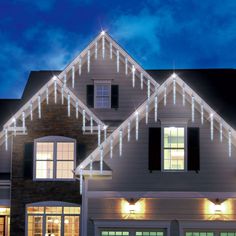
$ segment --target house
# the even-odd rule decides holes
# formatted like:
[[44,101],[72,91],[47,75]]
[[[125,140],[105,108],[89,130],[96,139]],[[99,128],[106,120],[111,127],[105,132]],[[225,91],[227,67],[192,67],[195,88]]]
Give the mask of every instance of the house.
[[1,114],[0,121],[2,128],[0,136],[0,236],[12,235],[21,236],[78,236],[180,236],[236,236],[236,154],[235,89],[236,69],[176,70],[145,70],[105,32],[101,32],[63,71],[32,71],[30,75],[21,99],[0,99]]

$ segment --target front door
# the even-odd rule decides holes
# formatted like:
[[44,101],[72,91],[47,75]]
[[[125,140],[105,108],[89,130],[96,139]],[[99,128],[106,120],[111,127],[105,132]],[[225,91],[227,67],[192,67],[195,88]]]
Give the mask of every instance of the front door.
[[5,217],[4,216],[0,216],[0,236],[5,236]]

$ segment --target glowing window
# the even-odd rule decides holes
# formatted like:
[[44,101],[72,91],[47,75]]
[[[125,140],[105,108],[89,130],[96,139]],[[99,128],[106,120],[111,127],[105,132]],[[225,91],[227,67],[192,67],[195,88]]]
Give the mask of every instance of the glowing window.
[[164,232],[148,232],[144,231],[146,232],[136,232],[135,236],[136,235],[137,236],[164,236]]
[[185,168],[185,131],[184,127],[165,127],[164,130],[164,151],[163,149],[164,157],[164,170],[184,170]]
[[187,232],[186,231],[185,236],[214,236],[214,233],[212,232]]
[[222,232],[221,231],[220,236],[236,236],[236,232]]
[[129,232],[127,231],[102,231],[101,234],[101,236],[129,236]]

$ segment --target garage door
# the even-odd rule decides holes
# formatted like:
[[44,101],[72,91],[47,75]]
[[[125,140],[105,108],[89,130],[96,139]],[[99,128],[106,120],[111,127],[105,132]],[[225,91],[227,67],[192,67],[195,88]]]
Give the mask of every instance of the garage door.
[[100,235],[103,236],[165,236],[165,234],[164,230],[150,230],[130,229],[121,230],[109,229],[105,229],[100,231],[101,232]]

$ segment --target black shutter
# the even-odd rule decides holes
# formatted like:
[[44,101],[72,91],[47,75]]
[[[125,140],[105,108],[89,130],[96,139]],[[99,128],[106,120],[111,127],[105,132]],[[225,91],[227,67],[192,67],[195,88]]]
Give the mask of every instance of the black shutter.
[[116,108],[116,110],[119,106],[119,86],[117,85],[112,85],[111,88],[111,108]]
[[94,106],[94,85],[87,85],[87,106],[91,108],[95,107]]
[[77,143],[77,151],[76,162],[76,166],[78,166],[86,157],[86,145],[83,143]]
[[161,170],[161,128],[149,128],[149,168],[150,172],[153,170]]
[[32,179],[33,177],[33,162],[34,156],[33,151],[34,153],[34,147],[33,143],[25,143],[24,152],[24,178],[28,179]]
[[197,173],[200,169],[200,141],[199,132],[199,128],[188,128],[187,131],[187,148],[188,160],[187,158],[188,164],[188,170],[195,170]]

